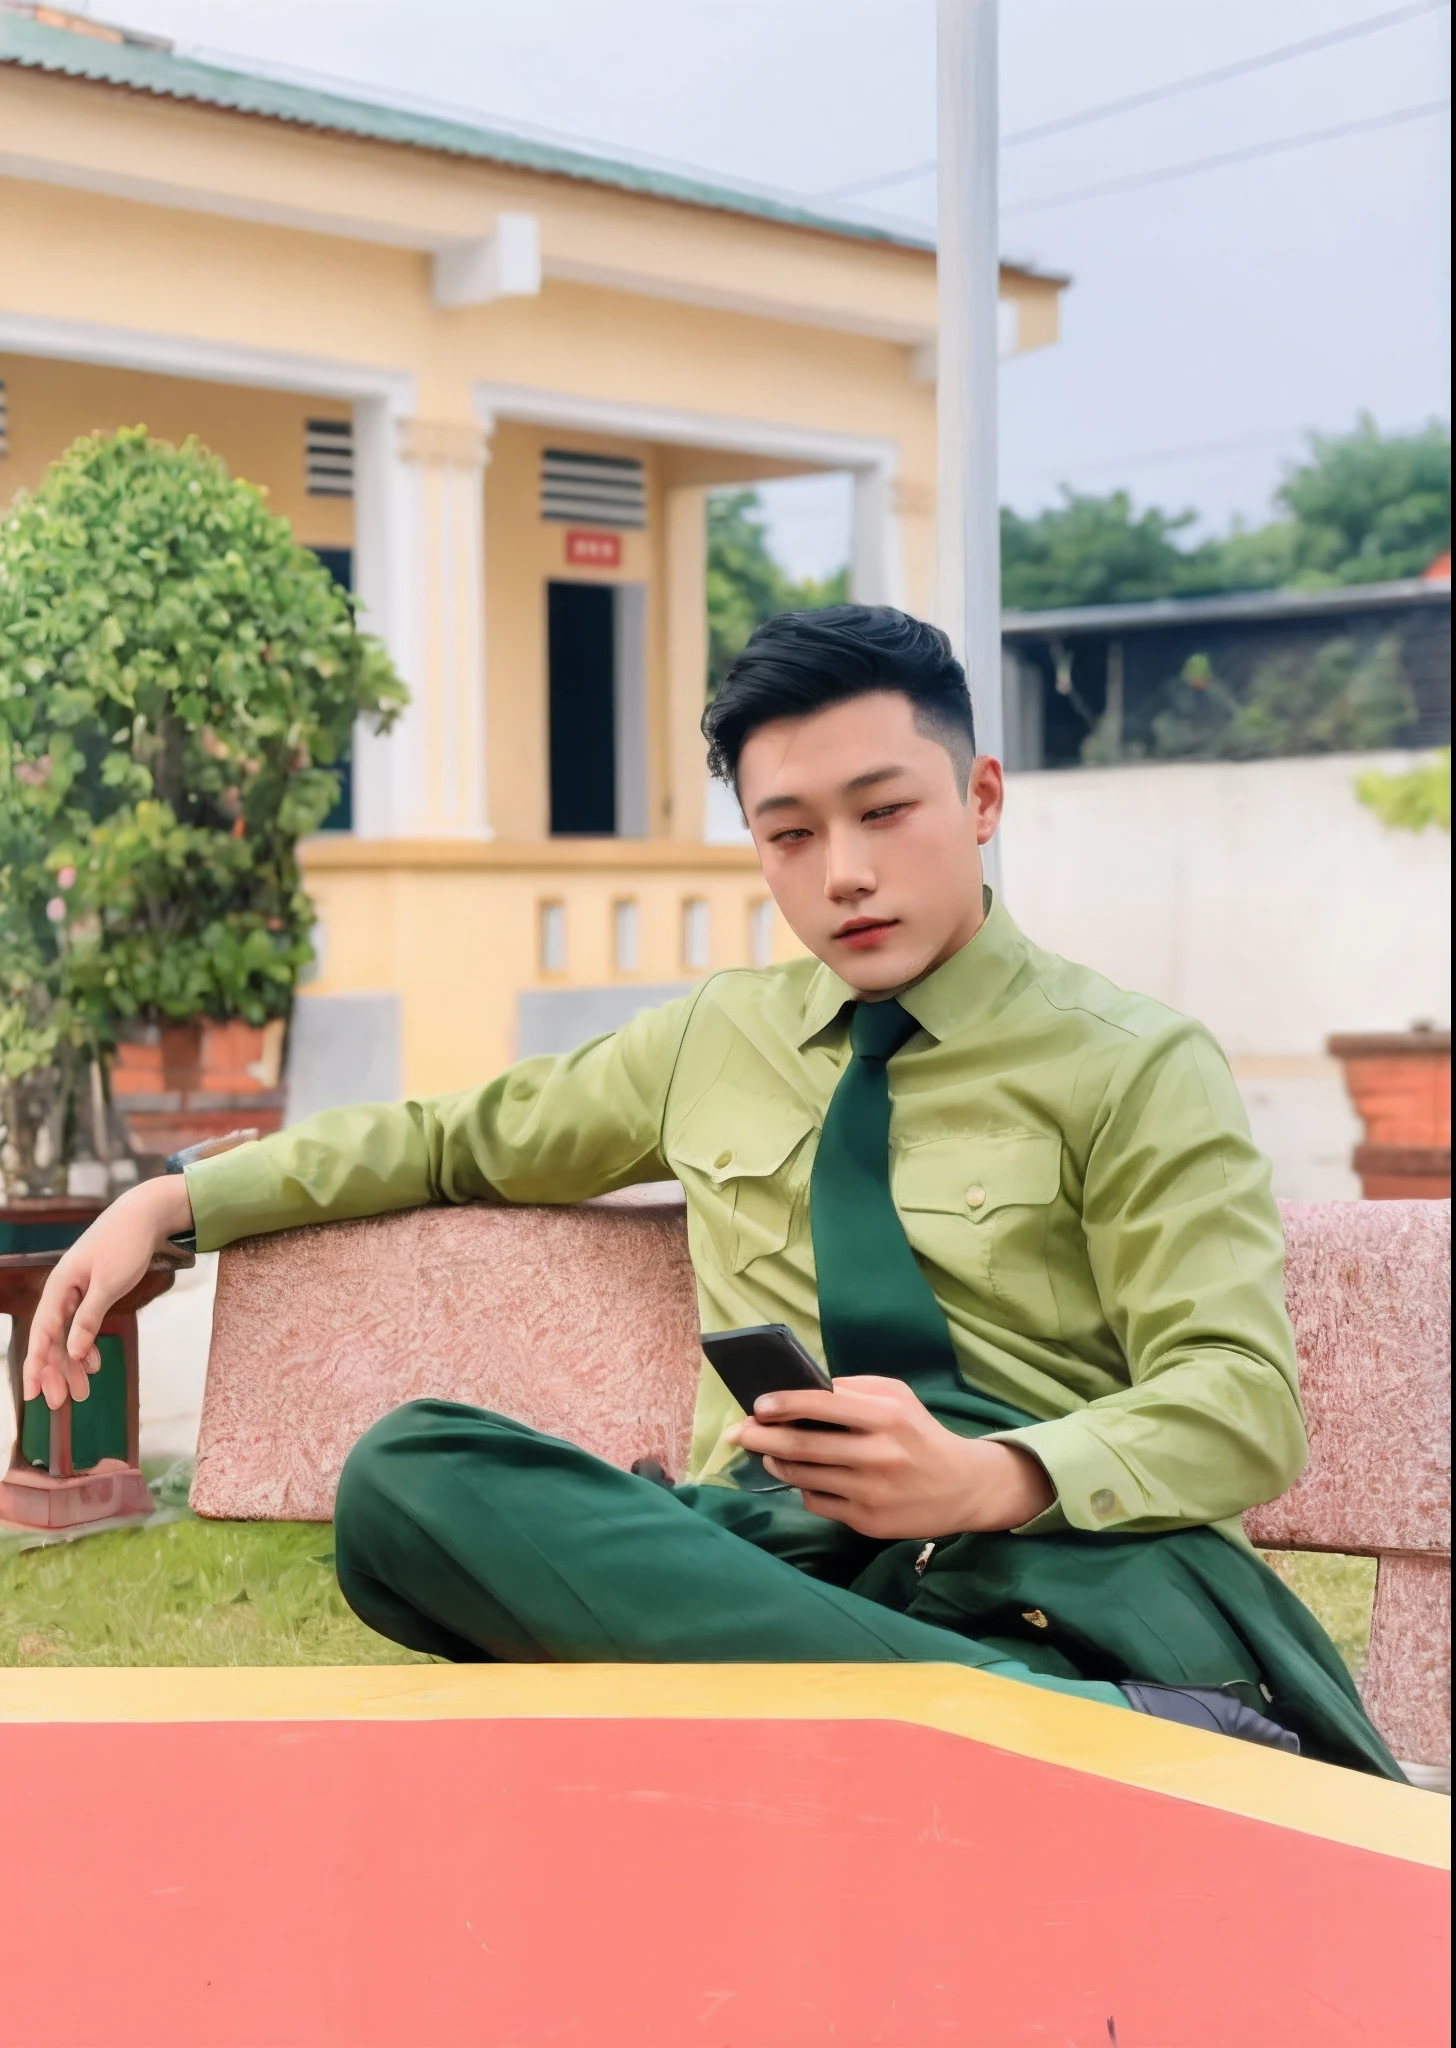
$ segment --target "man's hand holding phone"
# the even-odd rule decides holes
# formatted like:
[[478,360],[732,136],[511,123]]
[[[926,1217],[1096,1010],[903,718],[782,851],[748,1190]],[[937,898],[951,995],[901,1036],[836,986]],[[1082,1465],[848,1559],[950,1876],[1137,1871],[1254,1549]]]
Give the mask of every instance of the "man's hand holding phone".
[[50,1409],[58,1409],[68,1397],[83,1402],[89,1395],[89,1376],[100,1367],[96,1340],[106,1313],[143,1277],[154,1254],[174,1235],[191,1230],[193,1219],[184,1175],[178,1173],[144,1181],[113,1202],[59,1260],[50,1275],[34,1317],[21,1381],[24,1400],[43,1395]]
[[752,1414],[728,1433],[743,1450],[759,1453],[772,1477],[801,1489],[807,1509],[876,1539],[938,1538],[964,1532],[1014,1529],[1034,1519],[1056,1499],[1053,1485],[1038,1460],[1016,1446],[962,1437],[940,1424],[904,1381],[880,1376],[837,1377],[831,1390],[797,1389],[765,1393],[754,1401]]

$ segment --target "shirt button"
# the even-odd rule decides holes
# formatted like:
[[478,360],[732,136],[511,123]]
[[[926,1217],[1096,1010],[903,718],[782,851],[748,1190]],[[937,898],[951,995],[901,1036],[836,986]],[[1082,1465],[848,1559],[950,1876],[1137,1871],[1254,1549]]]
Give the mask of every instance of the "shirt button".
[[732,1150],[725,1150],[718,1155],[714,1162],[715,1169],[723,1169],[732,1163],[733,1155]]
[[1113,1492],[1107,1489],[1099,1489],[1092,1494],[1090,1504],[1095,1514],[1102,1518],[1111,1517],[1117,1510],[1117,1501]]
[[985,1203],[987,1199],[987,1190],[982,1184],[974,1184],[967,1189],[965,1198],[969,1207],[974,1210],[980,1209]]

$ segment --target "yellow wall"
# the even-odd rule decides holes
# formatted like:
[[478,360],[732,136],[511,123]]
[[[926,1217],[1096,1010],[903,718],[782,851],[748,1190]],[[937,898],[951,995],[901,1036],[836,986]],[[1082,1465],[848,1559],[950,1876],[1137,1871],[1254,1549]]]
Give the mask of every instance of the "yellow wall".
[[[323,938],[321,972],[307,985],[310,996],[397,989],[402,997],[402,1078],[407,1092],[426,1093],[466,1087],[496,1072],[515,1056],[515,1001],[518,990],[695,981],[708,971],[751,965],[752,910],[768,896],[752,849],[640,841],[550,842],[526,845],[356,841],[325,838],[307,843],[304,878],[318,908]],[[540,916],[545,903],[561,903],[566,915],[567,954],[563,973],[544,972],[540,950]],[[690,967],[683,958],[683,905],[691,899],[708,903],[711,945],[706,968]],[[623,900],[638,906],[639,955],[636,969],[625,972],[614,958],[613,906]],[[774,919],[772,958],[789,958],[802,950],[781,920]]]
[[915,378],[910,348],[862,336],[551,279],[537,296],[448,311],[432,304],[427,257],[408,250],[242,221],[234,222],[21,180],[8,180],[0,221],[0,271],[12,312],[124,328],[412,372],[418,380],[418,412],[426,419],[472,421],[472,388],[481,379],[623,403],[681,409],[895,441],[905,477],[933,486],[935,470],[934,392]]
[[266,489],[271,509],[290,520],[299,539],[310,546],[349,547],[352,542],[352,506],[349,500],[309,497],[305,492],[304,425],[308,418],[348,419],[351,408],[334,397],[315,397],[129,371],[60,360],[0,353],[0,378],[8,390],[9,456],[0,460],[0,504],[22,488],[34,488],[45,468],[79,435],[143,423],[156,437],[178,443],[192,432],[225,461],[230,471]]
[[[491,383],[626,407],[668,409],[754,425],[894,444],[907,605],[928,608],[934,567],[935,391],[916,375],[915,344],[935,331],[933,256],[591,185],[0,67],[0,133],[32,177],[4,179],[0,247],[6,316],[82,336],[88,328],[161,337],[184,363],[189,348],[249,351],[319,364],[322,388],[353,389],[355,370],[413,379],[416,441],[463,444],[478,438],[476,390]],[[751,850],[701,846],[702,490],[811,466],[500,421],[492,434],[484,483],[487,795],[493,843],[314,841],[305,858],[326,944],[316,994],[395,989],[404,1001],[404,1085],[416,1092],[469,1084],[513,1055],[516,991],[552,985],[539,960],[540,905],[563,903],[570,937],[562,986],[693,979],[682,958],[682,903],[710,904],[713,968],[748,963],[751,907],[765,895]],[[317,546],[351,544],[352,505],[304,495],[304,419],[349,416],[347,402],[17,354],[0,360],[9,390],[12,454],[0,468],[0,504],[79,433],[140,420],[170,440],[195,431]],[[545,584],[558,575],[646,584],[650,841],[548,841]],[[648,530],[624,534],[621,570],[566,569],[563,526],[539,519],[539,453],[546,442],[638,457],[647,469]],[[449,310],[433,302],[429,248],[488,232],[502,207],[531,212],[539,221],[546,281],[538,295]],[[1057,331],[1056,283],[1007,270],[1001,289],[1018,300],[1022,346],[1043,346]],[[639,907],[640,963],[628,974],[612,955],[613,903]],[[797,950],[780,924],[774,949]]]

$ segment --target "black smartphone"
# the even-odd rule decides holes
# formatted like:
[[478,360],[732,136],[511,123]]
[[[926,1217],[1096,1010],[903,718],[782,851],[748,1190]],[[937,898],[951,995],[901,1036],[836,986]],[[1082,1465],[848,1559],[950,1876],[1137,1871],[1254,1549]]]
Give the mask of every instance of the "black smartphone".
[[[833,1391],[833,1382],[825,1370],[814,1360],[786,1325],[770,1324],[701,1335],[702,1350],[746,1415],[752,1415],[757,1397],[772,1392],[811,1390]],[[799,1418],[792,1425],[797,1428],[835,1429],[844,1425]]]

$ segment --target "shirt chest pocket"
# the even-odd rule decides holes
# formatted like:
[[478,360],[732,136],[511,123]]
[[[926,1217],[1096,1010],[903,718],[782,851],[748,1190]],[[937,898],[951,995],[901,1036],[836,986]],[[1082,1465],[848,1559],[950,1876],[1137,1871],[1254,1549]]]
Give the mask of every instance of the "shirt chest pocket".
[[793,1232],[796,1216],[806,1199],[809,1162],[805,1140],[816,1125],[798,1105],[719,1090],[711,1097],[711,1115],[691,1117],[669,1144],[668,1157],[684,1183],[691,1211],[702,1221],[715,1251],[728,1269],[736,1274],[754,1260],[783,1250]]
[[892,1175],[895,1199],[914,1249],[972,1291],[990,1296],[1047,1335],[1058,1326],[1048,1272],[1048,1239],[1061,1187],[1061,1140],[1053,1133],[1009,1130],[988,1134],[964,1134],[908,1145],[899,1152]]

